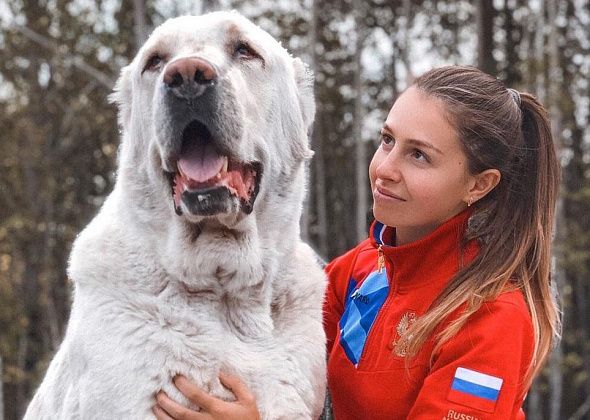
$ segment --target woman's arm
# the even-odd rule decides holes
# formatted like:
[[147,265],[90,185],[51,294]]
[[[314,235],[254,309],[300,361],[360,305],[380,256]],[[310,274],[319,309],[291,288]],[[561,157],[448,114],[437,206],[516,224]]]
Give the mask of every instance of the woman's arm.
[[457,416],[482,420],[495,419],[524,419],[521,409],[523,398],[529,385],[524,382],[525,375],[531,361],[534,343],[533,330],[529,314],[519,291],[504,293],[496,301],[485,303],[467,322],[456,335],[444,344],[435,358],[431,369],[408,416],[411,420],[439,418]]

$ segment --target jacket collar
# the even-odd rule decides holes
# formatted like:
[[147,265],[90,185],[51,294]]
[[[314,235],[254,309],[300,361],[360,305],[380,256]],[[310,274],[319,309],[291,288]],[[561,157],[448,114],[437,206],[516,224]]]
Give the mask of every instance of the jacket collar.
[[387,269],[400,291],[425,285],[443,287],[458,270],[473,259],[477,254],[479,247],[475,241],[471,241],[463,247],[463,237],[473,209],[469,208],[445,222],[432,232],[417,241],[399,246],[392,245],[395,237],[395,228],[387,226],[375,220],[371,227],[370,240],[373,247],[377,248],[381,245]]

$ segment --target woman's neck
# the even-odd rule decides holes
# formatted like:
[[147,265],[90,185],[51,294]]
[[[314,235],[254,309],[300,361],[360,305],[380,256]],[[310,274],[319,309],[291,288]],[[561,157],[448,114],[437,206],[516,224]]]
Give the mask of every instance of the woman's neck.
[[395,232],[395,245],[400,246],[405,245],[409,243],[414,242],[426,236],[435,230],[439,225],[428,225],[424,226],[400,227],[396,227]]

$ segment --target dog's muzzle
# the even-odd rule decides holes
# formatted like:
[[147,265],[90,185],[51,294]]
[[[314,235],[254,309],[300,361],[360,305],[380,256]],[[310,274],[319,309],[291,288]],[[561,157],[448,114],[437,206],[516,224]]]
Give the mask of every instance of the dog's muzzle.
[[191,214],[197,216],[209,216],[236,211],[251,212],[258,192],[262,170],[261,164],[257,162],[243,162],[232,156],[227,140],[236,134],[223,132],[223,128],[236,126],[221,119],[232,118],[231,113],[219,106],[220,101],[218,89],[218,72],[212,64],[202,58],[190,57],[171,62],[167,67],[163,76],[166,102],[172,126],[182,127],[180,138],[171,141],[173,153],[167,165],[174,172],[166,172],[171,185],[176,214],[182,215],[184,209]]
[[187,57],[175,61],[169,64],[163,77],[163,81],[169,91],[177,97],[189,100],[201,96],[205,91],[216,83],[218,76],[218,72],[211,63],[201,58],[193,57]]

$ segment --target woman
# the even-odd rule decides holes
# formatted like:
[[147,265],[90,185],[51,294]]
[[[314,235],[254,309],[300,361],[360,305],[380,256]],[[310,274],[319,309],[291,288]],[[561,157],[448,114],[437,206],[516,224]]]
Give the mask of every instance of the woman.
[[[328,339],[328,381],[336,419],[523,419],[522,403],[532,381],[541,369],[559,332],[558,311],[551,292],[550,269],[550,246],[559,170],[546,112],[533,96],[505,88],[500,81],[474,68],[450,66],[432,70],[417,79],[395,102],[381,131],[381,143],[369,166],[375,220],[369,238],[327,266],[329,281],[325,307],[325,328]],[[236,394],[237,403],[226,403],[212,398],[181,378],[178,383],[179,389],[204,409],[201,413],[189,412],[161,394],[155,411],[158,418],[258,418],[254,398],[237,378],[223,379]]]

